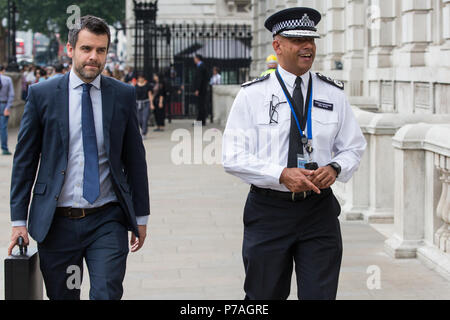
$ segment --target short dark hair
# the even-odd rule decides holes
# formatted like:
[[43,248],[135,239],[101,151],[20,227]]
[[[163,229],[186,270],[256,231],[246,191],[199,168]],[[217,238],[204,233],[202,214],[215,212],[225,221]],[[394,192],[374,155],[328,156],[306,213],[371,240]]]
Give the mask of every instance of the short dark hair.
[[61,64],[56,64],[55,66],[54,64],[54,69],[56,73],[62,73],[64,69],[64,66]]
[[4,70],[6,68],[4,66],[0,64],[0,72]]
[[203,61],[203,56],[200,54],[195,54],[194,57],[196,57],[198,60]]
[[110,44],[111,38],[110,30],[106,22],[102,19],[98,17],[88,15],[80,18],[80,24],[75,26],[69,30],[68,37],[68,41],[73,48],[75,48],[78,39],[78,35],[81,30],[86,29],[91,32],[97,35],[101,35],[106,34],[108,37],[108,49]]

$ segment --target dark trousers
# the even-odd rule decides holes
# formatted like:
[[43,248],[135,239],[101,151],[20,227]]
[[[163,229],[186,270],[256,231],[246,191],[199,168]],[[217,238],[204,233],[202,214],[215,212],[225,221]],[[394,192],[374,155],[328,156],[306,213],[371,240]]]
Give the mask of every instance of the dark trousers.
[[206,99],[206,93],[200,93],[198,97],[197,98],[197,121],[201,121],[203,126],[204,125],[206,124],[206,105],[205,107]]
[[80,219],[72,219],[65,217],[55,216],[47,236],[43,242],[38,244],[40,264],[48,297],[52,300],[80,300],[80,289],[75,287],[77,274],[76,269],[81,271],[81,279],[77,282],[81,284],[83,268],[83,257],[86,262],[90,280],[90,289],[89,296],[91,300],[117,300],[121,298],[123,293],[122,283],[124,278],[128,251],[128,233],[125,224],[125,215],[120,206],[111,206]]
[[155,105],[154,114],[155,115],[156,125],[161,127],[165,126],[165,107],[161,108],[160,109],[158,105]]
[[6,107],[6,103],[0,103],[0,133],[1,147],[3,151],[8,151],[8,122],[9,116],[4,116],[4,111]]
[[274,198],[250,192],[248,196],[244,211],[244,226],[243,257],[246,276],[244,286],[247,299],[288,299],[294,262],[297,280],[298,298],[303,299],[331,300],[336,298],[342,254],[342,242],[339,222],[340,206],[330,189],[322,190],[322,195],[314,195],[303,201],[293,202]]
[[148,122],[150,114],[150,102],[141,102],[143,103],[138,103],[138,119],[139,125],[141,129],[141,133],[146,136],[148,129]]

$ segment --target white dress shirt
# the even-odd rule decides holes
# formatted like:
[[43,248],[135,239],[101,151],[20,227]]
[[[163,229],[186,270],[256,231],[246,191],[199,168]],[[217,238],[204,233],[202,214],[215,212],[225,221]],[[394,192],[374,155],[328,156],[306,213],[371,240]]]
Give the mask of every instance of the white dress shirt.
[[[101,75],[98,75],[91,83],[90,95],[92,103],[98,152],[100,185],[100,194],[96,201],[92,204],[83,198],[84,153],[83,148],[81,114],[82,109],[81,104],[83,88],[82,87],[83,82],[72,70],[69,75],[69,146],[68,163],[64,183],[57,204],[58,207],[89,208],[99,207],[109,202],[119,202],[113,189],[109,165],[104,143],[103,126],[102,100],[101,93]],[[137,225],[146,225],[148,220],[148,216],[137,216]],[[26,221],[13,221],[12,226],[21,226],[26,225]]]
[[[240,178],[245,182],[263,188],[268,188],[281,191],[289,191],[286,186],[280,184],[279,180],[283,169],[287,167],[291,114],[290,107],[275,74],[271,73],[269,78],[242,88],[236,97],[229,115],[223,138],[222,162],[226,171]],[[312,126],[312,147],[311,160],[317,162],[320,167],[325,166],[331,162],[336,162],[342,167],[338,180],[344,183],[350,179],[354,171],[358,168],[361,157],[366,146],[366,142],[343,91],[336,87],[322,80],[314,73],[307,72],[302,76],[302,94],[306,101],[310,73],[312,77],[312,106],[311,110]],[[278,70],[291,96],[295,86],[296,75],[290,73],[279,66]],[[271,123],[270,108],[271,101],[278,104],[276,121]],[[332,107],[332,110],[321,108],[316,105]]]

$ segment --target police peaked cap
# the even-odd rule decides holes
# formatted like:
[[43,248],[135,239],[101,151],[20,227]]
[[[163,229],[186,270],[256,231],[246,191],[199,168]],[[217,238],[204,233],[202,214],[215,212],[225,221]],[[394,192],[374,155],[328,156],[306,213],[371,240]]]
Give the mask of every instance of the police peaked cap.
[[275,36],[275,35],[279,34],[285,37],[296,37],[321,38],[316,28],[317,25],[321,19],[321,14],[315,9],[304,7],[296,7],[294,8],[288,8],[275,13],[266,19],[264,26]]

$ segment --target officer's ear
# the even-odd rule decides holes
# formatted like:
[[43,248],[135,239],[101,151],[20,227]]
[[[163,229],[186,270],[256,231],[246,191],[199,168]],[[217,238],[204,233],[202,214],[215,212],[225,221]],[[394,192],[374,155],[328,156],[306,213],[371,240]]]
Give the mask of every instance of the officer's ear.
[[274,50],[278,56],[279,55],[281,54],[281,50],[280,45],[281,47],[281,41],[280,37],[276,36],[273,39],[272,45]]

